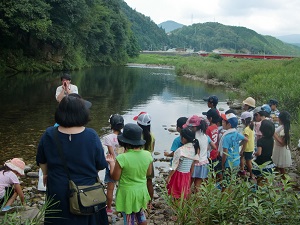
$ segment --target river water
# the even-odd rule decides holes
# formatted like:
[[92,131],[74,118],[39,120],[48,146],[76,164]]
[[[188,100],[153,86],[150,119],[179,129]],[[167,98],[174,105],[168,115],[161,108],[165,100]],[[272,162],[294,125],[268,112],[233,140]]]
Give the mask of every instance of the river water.
[[[161,68],[123,67],[98,67],[89,69],[72,72],[72,83],[78,85],[79,93],[84,98],[92,102],[91,113],[91,120],[87,126],[95,129],[100,137],[108,132],[109,125],[108,120],[111,114],[118,113],[124,116],[125,123],[136,122],[131,119],[141,111],[147,111],[152,117],[151,129],[156,139],[154,158],[163,158],[163,151],[169,150],[173,140],[178,134],[173,132],[169,132],[168,128],[175,126],[177,118],[183,116],[200,115],[204,111],[208,110],[207,104],[201,98],[214,94],[219,97],[218,107],[228,109],[226,102],[227,95],[225,89],[213,86],[208,86],[200,82],[176,76],[174,70]],[[54,124],[54,114],[57,104],[54,96],[56,88],[60,83],[60,73],[19,74],[13,75],[1,75],[0,85],[1,101],[0,108],[1,112],[0,131],[1,138],[0,143],[0,163],[3,164],[8,159],[15,157],[22,157],[27,164],[32,164],[35,170],[35,155],[39,140],[46,128]],[[163,163],[156,162],[155,166],[167,166]]]

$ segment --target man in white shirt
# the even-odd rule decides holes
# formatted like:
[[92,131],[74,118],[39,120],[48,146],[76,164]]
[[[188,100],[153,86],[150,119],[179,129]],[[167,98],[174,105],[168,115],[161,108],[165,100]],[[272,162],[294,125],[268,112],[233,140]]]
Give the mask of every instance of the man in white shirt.
[[55,96],[57,101],[59,102],[63,99],[62,98],[69,94],[74,93],[78,94],[78,89],[76,85],[71,84],[71,75],[70,75],[66,73],[62,75],[61,78],[62,85],[58,87],[57,87],[56,91],[56,95]]

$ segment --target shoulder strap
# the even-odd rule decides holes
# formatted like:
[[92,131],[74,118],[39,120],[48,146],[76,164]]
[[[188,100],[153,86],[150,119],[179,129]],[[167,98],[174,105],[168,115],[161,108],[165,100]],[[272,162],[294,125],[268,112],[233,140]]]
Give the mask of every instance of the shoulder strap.
[[69,170],[67,166],[67,162],[62,150],[62,146],[61,143],[58,138],[58,127],[57,127],[53,130],[54,132],[54,139],[57,146],[57,149],[61,158],[64,168],[67,174],[69,181],[70,179],[71,181],[70,174]]

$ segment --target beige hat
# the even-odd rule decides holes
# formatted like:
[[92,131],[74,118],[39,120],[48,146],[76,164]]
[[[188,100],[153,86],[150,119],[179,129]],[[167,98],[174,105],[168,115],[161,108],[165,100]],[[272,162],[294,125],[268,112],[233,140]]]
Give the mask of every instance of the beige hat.
[[14,158],[10,160],[7,160],[4,165],[17,172],[21,175],[24,175],[25,164],[23,160],[19,158]]
[[243,102],[243,104],[248,105],[254,108],[255,108],[255,99],[251,98],[253,97],[250,97],[246,98]]

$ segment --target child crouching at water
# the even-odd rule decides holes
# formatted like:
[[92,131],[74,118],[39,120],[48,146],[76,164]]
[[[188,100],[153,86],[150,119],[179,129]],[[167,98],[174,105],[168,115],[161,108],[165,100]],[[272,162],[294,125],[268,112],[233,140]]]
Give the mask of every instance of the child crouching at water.
[[25,164],[21,159],[17,158],[13,158],[13,159],[6,161],[4,165],[0,170],[0,209],[4,203],[5,207],[2,208],[2,211],[7,211],[11,209],[12,204],[19,195],[21,202],[25,207],[25,200],[18,176],[24,175],[24,172]]
[[145,210],[150,199],[150,196],[147,189],[147,178],[152,172],[152,165],[153,159],[150,152],[142,149],[145,143],[145,141],[141,139],[142,135],[142,129],[138,125],[129,123],[124,126],[123,133],[117,136],[118,137],[119,145],[125,148],[125,153],[118,155],[115,160],[112,155],[109,155],[105,158],[110,165],[110,175],[113,180],[119,180],[119,186],[116,195],[116,211],[122,212],[124,220],[124,225],[134,225],[136,221],[140,225],[146,225],[147,222],[144,210]]
[[172,164],[172,170],[169,175],[167,179],[167,184],[168,194],[172,196],[177,199],[183,195],[184,199],[185,198],[189,197],[190,191],[191,175],[193,171],[194,162],[199,160],[198,149],[199,151],[199,143],[195,137],[195,133],[189,126],[181,130],[181,141],[184,145],[175,151]]

